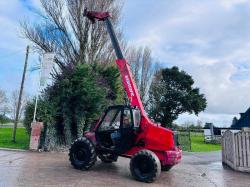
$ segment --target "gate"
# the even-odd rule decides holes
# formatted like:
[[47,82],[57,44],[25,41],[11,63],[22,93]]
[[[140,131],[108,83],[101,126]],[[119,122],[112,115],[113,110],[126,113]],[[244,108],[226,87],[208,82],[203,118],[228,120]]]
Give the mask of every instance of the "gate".
[[177,131],[178,138],[178,142],[182,148],[183,151],[191,151],[191,140],[190,131]]
[[241,131],[237,133],[234,133],[230,131],[226,131],[223,136],[222,141],[222,162],[228,165],[232,168],[236,170],[248,172],[250,172],[250,131]]

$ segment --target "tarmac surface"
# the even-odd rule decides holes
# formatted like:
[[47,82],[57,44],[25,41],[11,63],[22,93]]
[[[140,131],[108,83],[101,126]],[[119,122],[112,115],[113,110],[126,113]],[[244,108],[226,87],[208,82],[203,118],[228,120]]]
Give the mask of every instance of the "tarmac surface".
[[97,161],[95,166],[88,171],[81,171],[73,169],[69,163],[67,153],[46,153],[24,152],[0,150],[0,187],[25,186],[51,186],[74,186],[91,187],[89,186],[105,187],[116,186],[121,187],[125,186],[130,187],[136,187],[147,186],[154,187],[167,186],[186,187],[193,186],[202,187],[213,186],[246,187],[250,186],[250,174],[233,171],[227,167],[223,167],[221,163],[221,151],[205,153],[184,153],[182,162],[173,168],[168,172],[162,172],[159,178],[153,183],[148,184],[135,181],[131,176],[129,170],[129,159],[119,157],[118,162],[110,164],[101,163],[101,161]]

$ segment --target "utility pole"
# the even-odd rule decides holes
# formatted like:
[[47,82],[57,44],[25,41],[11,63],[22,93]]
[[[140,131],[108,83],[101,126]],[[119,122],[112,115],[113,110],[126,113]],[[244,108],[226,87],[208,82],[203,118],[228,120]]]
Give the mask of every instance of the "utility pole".
[[19,117],[19,113],[21,105],[22,96],[24,84],[26,71],[27,70],[27,66],[29,51],[29,46],[27,46],[26,50],[26,54],[24,66],[22,78],[20,90],[18,99],[18,103],[16,112],[14,126],[12,140],[14,142],[16,142],[16,131]]

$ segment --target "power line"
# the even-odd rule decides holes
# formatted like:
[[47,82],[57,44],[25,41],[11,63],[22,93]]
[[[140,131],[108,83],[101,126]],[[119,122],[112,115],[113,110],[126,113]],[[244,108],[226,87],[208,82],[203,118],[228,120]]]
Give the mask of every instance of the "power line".
[[0,59],[3,59],[17,54],[21,52],[23,52],[23,50],[21,49],[18,50],[5,55],[0,56]]
[[[21,49],[16,50],[5,55],[0,56],[0,60],[7,58],[11,56],[16,55],[22,53],[23,53],[23,49],[19,48]],[[36,54],[36,52],[29,51],[31,52],[28,53],[32,54]],[[32,48],[31,46],[30,48]]]

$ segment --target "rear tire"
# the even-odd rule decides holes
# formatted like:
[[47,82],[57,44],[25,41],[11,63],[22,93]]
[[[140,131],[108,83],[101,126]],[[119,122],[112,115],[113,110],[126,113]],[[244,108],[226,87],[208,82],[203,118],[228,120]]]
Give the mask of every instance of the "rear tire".
[[168,171],[174,166],[166,165],[165,166],[161,166],[161,171]]
[[137,180],[143,182],[151,183],[152,182],[160,175],[161,171],[161,165],[159,160],[155,153],[149,150],[142,150],[138,152],[132,157],[132,158],[130,162],[130,170],[133,177]]
[[85,137],[83,137],[76,139],[71,145],[71,147],[69,151],[69,159],[71,163],[71,165],[73,165],[75,169],[83,169],[87,170],[88,169],[94,165],[96,161],[96,154],[94,144],[89,139]]
[[107,153],[103,154],[99,154],[98,157],[101,161],[105,163],[109,163],[116,162],[118,158],[118,156],[110,153]]

